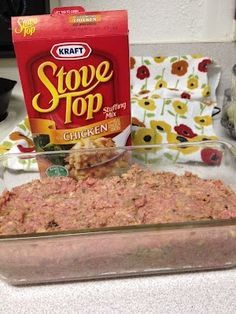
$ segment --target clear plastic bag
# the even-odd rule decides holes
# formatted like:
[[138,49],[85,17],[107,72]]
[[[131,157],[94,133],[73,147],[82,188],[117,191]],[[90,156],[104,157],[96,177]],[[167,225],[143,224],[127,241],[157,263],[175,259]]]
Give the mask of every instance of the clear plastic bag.
[[233,67],[232,72],[232,84],[231,88],[225,90],[224,101],[222,111],[221,123],[223,127],[225,127],[229,134],[234,138],[236,138],[236,63]]

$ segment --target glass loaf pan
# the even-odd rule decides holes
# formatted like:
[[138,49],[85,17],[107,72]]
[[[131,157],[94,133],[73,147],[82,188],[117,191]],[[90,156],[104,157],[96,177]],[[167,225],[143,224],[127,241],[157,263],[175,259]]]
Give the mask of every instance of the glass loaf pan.
[[[214,269],[233,268],[236,264],[236,220],[211,221],[171,224],[146,225],[85,230],[76,230],[53,233],[47,233],[11,236],[0,236],[0,278],[13,285],[17,285],[95,279],[130,276]],[[106,164],[106,169],[111,169],[113,174],[126,171],[130,164],[138,162],[143,166],[160,171],[172,171],[176,173],[190,171],[204,178],[218,178],[236,190],[236,176],[232,174],[236,171],[235,149],[232,145],[219,141],[211,142],[187,143],[175,145],[171,144],[156,145],[147,150],[143,147],[134,147],[112,148],[112,154],[116,153],[118,158]],[[0,158],[0,192],[41,177],[39,171],[26,166],[22,169],[19,165],[35,164],[41,158],[48,158],[65,157],[71,152],[67,151],[56,152],[21,154],[6,154]],[[186,154],[182,154],[184,159],[169,158],[172,153],[180,152],[191,147],[201,150],[210,147],[221,152],[222,156],[221,163],[216,165],[208,165]],[[83,151],[73,152],[87,157],[91,156],[95,161],[94,155],[98,154],[101,161],[104,150],[109,158],[109,149],[103,150],[83,149]],[[115,163],[121,158],[126,162]],[[102,167],[98,165],[95,169]]]

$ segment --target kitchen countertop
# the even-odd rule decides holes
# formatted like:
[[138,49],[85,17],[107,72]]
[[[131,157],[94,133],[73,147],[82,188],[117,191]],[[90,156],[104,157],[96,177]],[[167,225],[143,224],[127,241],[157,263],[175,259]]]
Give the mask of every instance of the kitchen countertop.
[[98,314],[113,313],[161,313],[165,314],[174,313],[199,313],[217,314],[220,313],[234,314],[236,307],[236,270],[229,270],[225,271],[220,271],[173,275],[166,275],[126,279],[108,280],[50,285],[44,285],[28,287],[12,287],[0,281],[0,312],[5,314],[12,313],[51,313],[71,313],[94,313]]
[[[15,313],[109,313],[162,313],[166,314],[171,313],[235,313],[236,309],[236,269],[232,270],[216,271],[169,275],[164,275],[145,277],[111,280],[105,280],[84,282],[16,287],[11,286],[0,280],[0,313],[8,314]],[[12,109],[15,105],[19,110],[15,122],[20,122],[26,113],[21,105],[23,100],[19,83],[14,92],[10,106]],[[224,131],[220,124],[219,116],[214,122],[216,132],[219,137],[232,143],[235,143]]]

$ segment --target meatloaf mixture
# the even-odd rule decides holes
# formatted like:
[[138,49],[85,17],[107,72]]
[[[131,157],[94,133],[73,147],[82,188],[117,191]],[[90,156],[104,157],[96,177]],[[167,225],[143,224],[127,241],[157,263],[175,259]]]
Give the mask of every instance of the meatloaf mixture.
[[14,188],[10,191],[5,192],[0,199],[0,234],[13,234],[32,233],[65,230],[76,230],[80,229],[145,224],[183,222],[188,221],[236,218],[236,193],[219,180],[205,180],[188,172],[181,176],[170,172],[154,172],[135,165],[126,173],[120,176],[107,177],[103,179],[93,178],[88,178],[78,181],[70,177],[44,178]]

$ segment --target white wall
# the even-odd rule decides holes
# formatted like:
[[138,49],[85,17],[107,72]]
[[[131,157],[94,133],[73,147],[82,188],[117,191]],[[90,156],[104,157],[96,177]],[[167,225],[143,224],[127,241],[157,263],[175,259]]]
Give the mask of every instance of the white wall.
[[130,42],[135,43],[185,42],[207,42],[232,41],[234,37],[234,20],[235,0],[60,0],[61,5],[65,6],[76,5],[81,5],[87,10],[100,10],[127,9],[129,16]]

